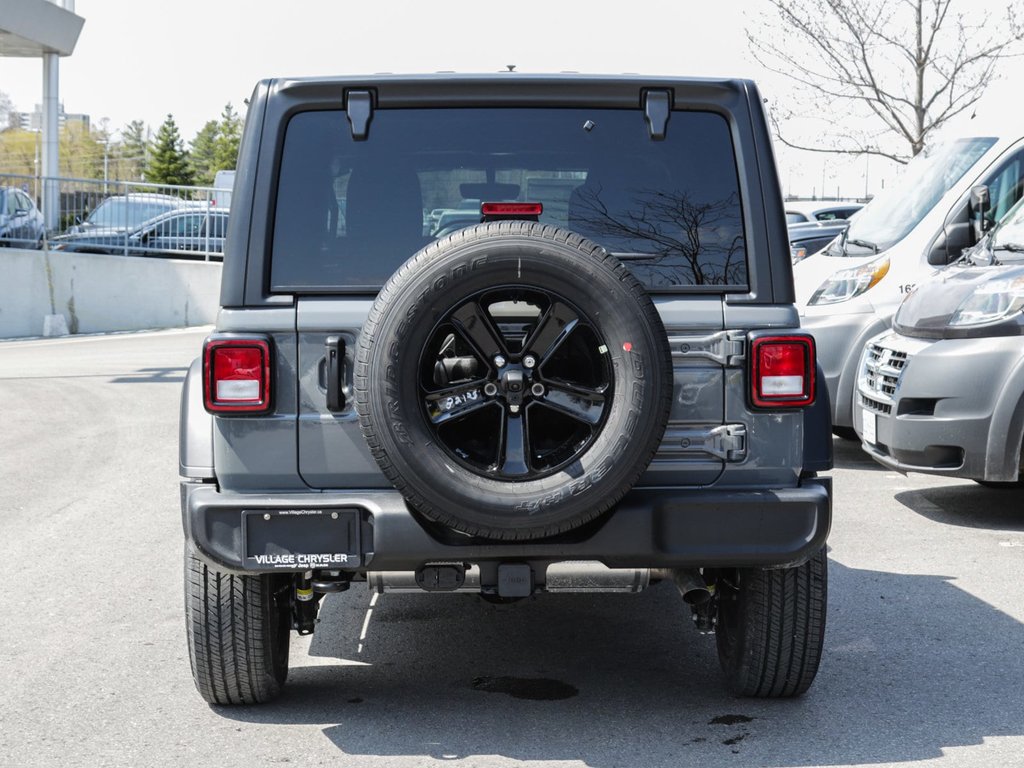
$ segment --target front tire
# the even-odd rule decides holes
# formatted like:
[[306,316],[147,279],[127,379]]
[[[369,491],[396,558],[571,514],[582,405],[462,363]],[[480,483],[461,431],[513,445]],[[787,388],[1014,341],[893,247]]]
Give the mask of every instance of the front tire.
[[268,702],[279,694],[287,677],[289,648],[290,614],[288,607],[288,581],[280,576],[268,575],[240,576],[215,570],[198,558],[189,544],[185,553],[185,606],[189,656],[195,685],[201,696],[210,704],[251,704]]
[[769,698],[795,697],[803,694],[812,684],[820,663],[826,619],[827,593],[827,557],[823,548],[803,565],[782,569],[741,569],[717,580],[719,606],[716,636],[719,659],[731,691],[738,696]]

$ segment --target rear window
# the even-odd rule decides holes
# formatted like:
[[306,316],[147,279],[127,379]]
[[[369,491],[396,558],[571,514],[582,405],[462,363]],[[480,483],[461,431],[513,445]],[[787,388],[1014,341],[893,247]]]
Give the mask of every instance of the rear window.
[[134,199],[127,201],[123,198],[109,198],[100,204],[87,218],[88,223],[101,227],[133,227],[177,207],[177,203],[139,200]]
[[479,108],[376,110],[366,141],[354,141],[344,111],[301,112],[289,120],[282,154],[272,242],[271,290],[286,291],[377,290],[408,257],[432,240],[480,221],[481,202],[518,201],[543,203],[541,221],[574,230],[616,253],[650,290],[690,287],[746,290],[747,274],[742,215],[735,159],[728,124],[722,116],[705,112],[672,112],[665,141],[652,141],[640,110]]

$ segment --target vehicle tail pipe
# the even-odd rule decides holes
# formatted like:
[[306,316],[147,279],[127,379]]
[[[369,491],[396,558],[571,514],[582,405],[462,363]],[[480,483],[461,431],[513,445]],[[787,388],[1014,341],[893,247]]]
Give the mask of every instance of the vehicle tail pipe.
[[685,603],[692,606],[698,606],[707,603],[711,597],[711,592],[700,572],[695,569],[675,569],[673,573],[673,579],[677,588],[682,596]]

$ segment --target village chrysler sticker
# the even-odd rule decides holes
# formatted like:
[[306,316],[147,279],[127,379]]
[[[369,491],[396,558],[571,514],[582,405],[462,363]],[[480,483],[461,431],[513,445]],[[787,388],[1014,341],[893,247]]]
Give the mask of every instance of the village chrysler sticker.
[[257,569],[308,570],[358,567],[360,563],[359,548],[359,511],[351,508],[337,509],[303,508],[299,509],[247,510],[243,512],[243,532],[245,563],[247,568]]

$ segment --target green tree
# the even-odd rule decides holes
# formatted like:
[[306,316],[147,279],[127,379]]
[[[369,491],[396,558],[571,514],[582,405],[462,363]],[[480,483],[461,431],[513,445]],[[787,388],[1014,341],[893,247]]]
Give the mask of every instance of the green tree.
[[141,180],[146,164],[148,152],[148,128],[142,120],[133,120],[127,124],[121,132],[121,140],[116,149],[116,173],[112,172],[110,176],[125,180]]
[[188,154],[185,150],[173,115],[169,114],[158,130],[151,147],[149,161],[146,166],[147,181],[163,184],[190,185],[193,179]]
[[0,134],[0,173],[31,175],[35,174],[35,162],[39,135],[33,132],[13,128]]
[[212,185],[217,168],[216,165],[218,142],[220,134],[220,124],[215,120],[209,120],[200,130],[191,142],[189,156],[195,183],[202,185]]
[[234,110],[229,101],[222,113],[216,145],[215,161],[213,170],[234,170],[236,166],[242,130],[242,119]]
[[60,175],[72,178],[103,179],[103,146],[100,134],[88,132],[81,124],[67,124],[61,130],[58,138],[60,162]]

